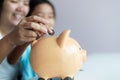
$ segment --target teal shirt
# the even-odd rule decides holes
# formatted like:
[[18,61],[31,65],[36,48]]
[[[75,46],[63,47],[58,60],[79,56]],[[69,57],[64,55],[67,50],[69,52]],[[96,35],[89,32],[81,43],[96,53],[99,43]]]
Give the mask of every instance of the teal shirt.
[[37,80],[37,76],[33,71],[30,64],[29,57],[30,57],[31,45],[29,45],[24,52],[20,59],[20,68],[22,75],[22,80]]

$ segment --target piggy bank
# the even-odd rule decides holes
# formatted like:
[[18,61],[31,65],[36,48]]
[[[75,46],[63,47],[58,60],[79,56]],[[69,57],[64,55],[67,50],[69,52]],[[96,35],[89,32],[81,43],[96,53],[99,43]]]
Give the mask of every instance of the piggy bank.
[[44,37],[35,41],[32,43],[32,47],[30,56],[30,60],[31,66],[34,71],[38,76],[40,78],[45,78],[40,80],[48,80],[48,78],[59,77],[63,79],[61,80],[63,80],[67,77],[69,77],[73,78],[75,73],[81,68],[81,66],[85,60],[86,58],[86,51],[82,49],[78,42],[69,36],[70,34],[70,30],[66,30],[64,31],[57,37],[53,36],[49,37]]

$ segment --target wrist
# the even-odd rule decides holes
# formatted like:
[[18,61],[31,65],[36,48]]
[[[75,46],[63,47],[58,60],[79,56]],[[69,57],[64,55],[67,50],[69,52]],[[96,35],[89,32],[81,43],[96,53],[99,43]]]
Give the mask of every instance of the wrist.
[[15,38],[11,37],[14,35],[9,34],[5,36],[6,40],[7,43],[12,46],[16,46],[16,45],[13,39]]

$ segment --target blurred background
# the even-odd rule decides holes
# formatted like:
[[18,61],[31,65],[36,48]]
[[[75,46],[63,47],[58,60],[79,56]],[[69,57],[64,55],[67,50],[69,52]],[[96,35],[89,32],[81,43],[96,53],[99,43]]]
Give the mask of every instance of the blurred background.
[[83,67],[82,66],[83,71],[78,71],[75,76],[75,80],[120,80],[119,74],[120,74],[120,50],[120,26],[120,0],[49,0],[52,1],[56,8],[57,15],[56,22],[55,30],[57,35],[62,32],[62,31],[67,29],[71,29],[71,37],[72,37],[78,41],[82,47],[83,48],[87,50],[87,58],[88,58]]

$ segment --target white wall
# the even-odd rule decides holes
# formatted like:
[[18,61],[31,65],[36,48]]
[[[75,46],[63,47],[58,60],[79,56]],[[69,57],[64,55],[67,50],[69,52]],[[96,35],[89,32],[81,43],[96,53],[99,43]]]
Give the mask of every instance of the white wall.
[[52,1],[56,8],[57,14],[57,20],[55,28],[56,28],[56,33],[58,34],[64,30],[66,29],[70,29],[72,30],[71,35],[74,38],[80,43],[82,47],[86,49],[89,52],[87,53],[102,52],[108,52],[112,53],[116,52],[119,53],[120,51],[120,36],[119,38],[120,32],[120,0],[49,0]]

